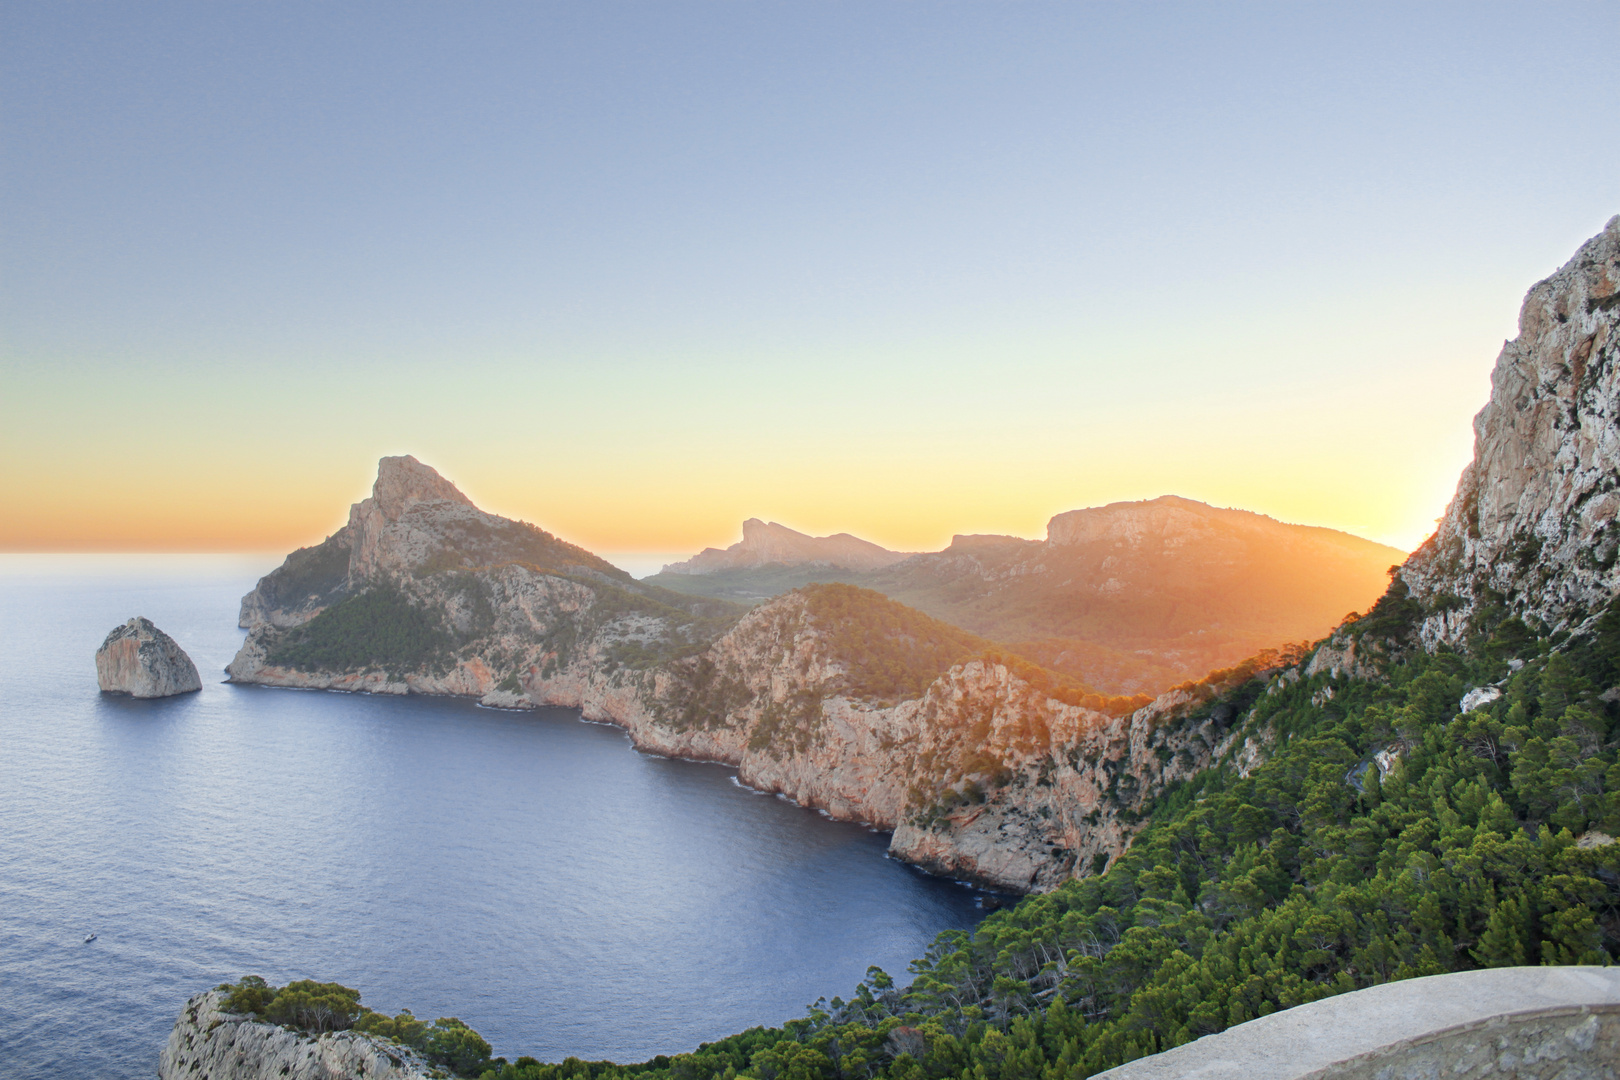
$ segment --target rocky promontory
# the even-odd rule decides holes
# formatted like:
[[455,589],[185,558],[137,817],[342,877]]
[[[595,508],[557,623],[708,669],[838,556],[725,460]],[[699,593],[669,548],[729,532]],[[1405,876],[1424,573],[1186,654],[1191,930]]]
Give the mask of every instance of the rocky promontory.
[[111,631],[95,654],[98,683],[103,692],[126,694],[138,698],[158,698],[201,690],[200,676],[194,663],[175,641],[146,618],[137,615]]
[[321,545],[296,552],[242,601],[247,640],[227,670],[233,682],[374,692],[465,695],[502,707],[565,706],[625,728],[639,747],[662,754],[732,763],[743,782],[845,818],[895,830],[895,854],[952,874],[1016,891],[1047,888],[1116,856],[1133,832],[1134,814],[1168,782],[1210,761],[1228,719],[1196,714],[1217,684],[1183,688],[1154,701],[1107,697],[873,592],[844,585],[810,585],[750,609],[649,586],[534,527],[481,512],[430,468],[409,457],[382,459],[373,496],[352,508],[349,523]]
[[371,1080],[430,1080],[435,1074],[418,1054],[391,1041],[353,1031],[312,1034],[224,1010],[224,991],[215,990],[196,994],[187,1001],[159,1058],[158,1080],[350,1080],[359,1076]]

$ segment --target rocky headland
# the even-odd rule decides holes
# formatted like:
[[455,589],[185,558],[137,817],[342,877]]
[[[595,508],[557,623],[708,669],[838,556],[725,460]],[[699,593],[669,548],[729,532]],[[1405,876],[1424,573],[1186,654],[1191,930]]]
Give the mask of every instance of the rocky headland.
[[124,694],[139,698],[158,698],[198,691],[201,687],[200,676],[194,663],[175,641],[146,618],[137,616],[110,631],[95,655],[98,683],[102,692]]
[[[1607,549],[1614,464],[1620,217],[1530,294],[1518,337],[1502,350],[1491,400],[1476,423],[1476,455],[1436,536],[1393,574],[1382,597],[1312,648],[1260,657],[1132,709],[949,624],[849,584],[809,585],[743,611],[661,613],[662,592],[628,590],[575,570],[523,570],[558,582],[494,587],[509,567],[455,565],[492,583],[489,615],[511,640],[456,635],[457,590],[434,569],[345,578],[332,586],[326,609],[289,618],[263,587],[240,678],[445,693],[453,677],[512,702],[574,704],[625,727],[646,747],[734,762],[749,782],[894,828],[893,850],[917,863],[1022,890],[1057,890],[988,917],[974,935],[941,934],[903,988],[874,968],[849,1000],[823,1001],[779,1030],[757,1029],[603,1076],[838,1076],[1017,1075],[1089,1075],[1131,1061],[1172,1074],[1224,1029],[1281,1031],[1336,1012],[1324,999],[1397,1000],[1380,985],[1481,967],[1511,972],[1604,970],[1620,950],[1620,590]],[[1549,1074],[1592,1050],[1595,1024],[1583,998],[1577,1009],[1484,1045],[1455,1025],[1457,1064],[1492,1069]],[[505,1080],[565,1080],[576,1068],[522,1060],[498,1073]],[[366,611],[387,612],[411,633],[368,637]],[[1501,985],[1514,1010],[1512,979],[1470,971],[1468,985]],[[518,618],[502,596],[551,597]],[[1431,1031],[1413,1041],[1430,1067],[1438,1041]],[[368,661],[340,651],[359,641],[374,653]],[[658,643],[682,626],[682,651]]]
[[438,1074],[417,1053],[394,1042],[349,1030],[313,1034],[225,1010],[223,990],[213,990],[193,995],[183,1007],[159,1059],[158,1080],[354,1080],[429,1080]]
[[232,682],[392,693],[461,694],[500,707],[567,706],[623,727],[643,750],[734,764],[743,783],[894,832],[894,853],[940,871],[1016,891],[1046,888],[1107,862],[1127,843],[1139,808],[1167,783],[1208,763],[1232,717],[1198,709],[1226,684],[1255,674],[1252,667],[1148,700],[1109,698],[873,592],[837,585],[810,586],[749,609],[640,584],[594,556],[524,524],[483,513],[427,465],[402,456],[382,459],[373,496],[352,508],[349,523],[321,545],[296,552],[242,600],[241,620],[251,633],[227,670]]

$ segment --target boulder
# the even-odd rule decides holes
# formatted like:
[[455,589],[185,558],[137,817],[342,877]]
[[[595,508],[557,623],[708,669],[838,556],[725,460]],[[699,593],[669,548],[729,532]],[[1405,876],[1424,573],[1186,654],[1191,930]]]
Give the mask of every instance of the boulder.
[[136,616],[111,631],[95,654],[98,682],[102,692],[123,693],[139,698],[158,698],[201,690],[199,672],[191,659],[174,640],[145,618]]

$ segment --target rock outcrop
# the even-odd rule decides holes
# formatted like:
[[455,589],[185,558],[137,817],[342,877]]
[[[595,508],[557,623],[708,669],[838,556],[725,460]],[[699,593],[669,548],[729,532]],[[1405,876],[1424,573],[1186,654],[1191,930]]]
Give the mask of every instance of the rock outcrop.
[[146,618],[138,616],[111,630],[95,654],[98,683],[103,692],[127,694],[137,698],[159,698],[201,690],[199,673],[194,663],[175,641]]
[[1520,313],[1518,336],[1504,345],[1493,370],[1491,398],[1474,420],[1476,451],[1436,532],[1401,568],[1400,578],[1425,611],[1420,634],[1424,646],[1461,645],[1505,616],[1517,616],[1535,631],[1577,630],[1620,590],[1620,354],[1620,216],[1616,216],[1561,269],[1529,290]]
[[743,523],[743,540],[725,549],[708,548],[691,559],[664,566],[662,573],[680,575],[704,575],[726,570],[748,569],[766,566],[795,566],[810,564],[854,570],[874,570],[895,564],[909,557],[909,553],[897,553],[846,533],[814,538],[774,522],[768,523],[752,518]]
[[222,1010],[224,994],[216,990],[193,995],[186,1003],[159,1058],[158,1080],[354,1080],[428,1080],[435,1075],[416,1052],[383,1039],[349,1031],[313,1035]]

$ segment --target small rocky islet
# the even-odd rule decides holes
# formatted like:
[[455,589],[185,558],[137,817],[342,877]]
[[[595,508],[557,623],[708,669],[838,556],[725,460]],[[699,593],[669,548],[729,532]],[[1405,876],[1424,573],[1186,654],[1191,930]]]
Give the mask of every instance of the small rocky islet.
[[189,656],[174,640],[145,617],[134,616],[108,633],[95,655],[98,684],[102,692],[147,699],[169,697],[198,691],[202,688],[198,669]]

